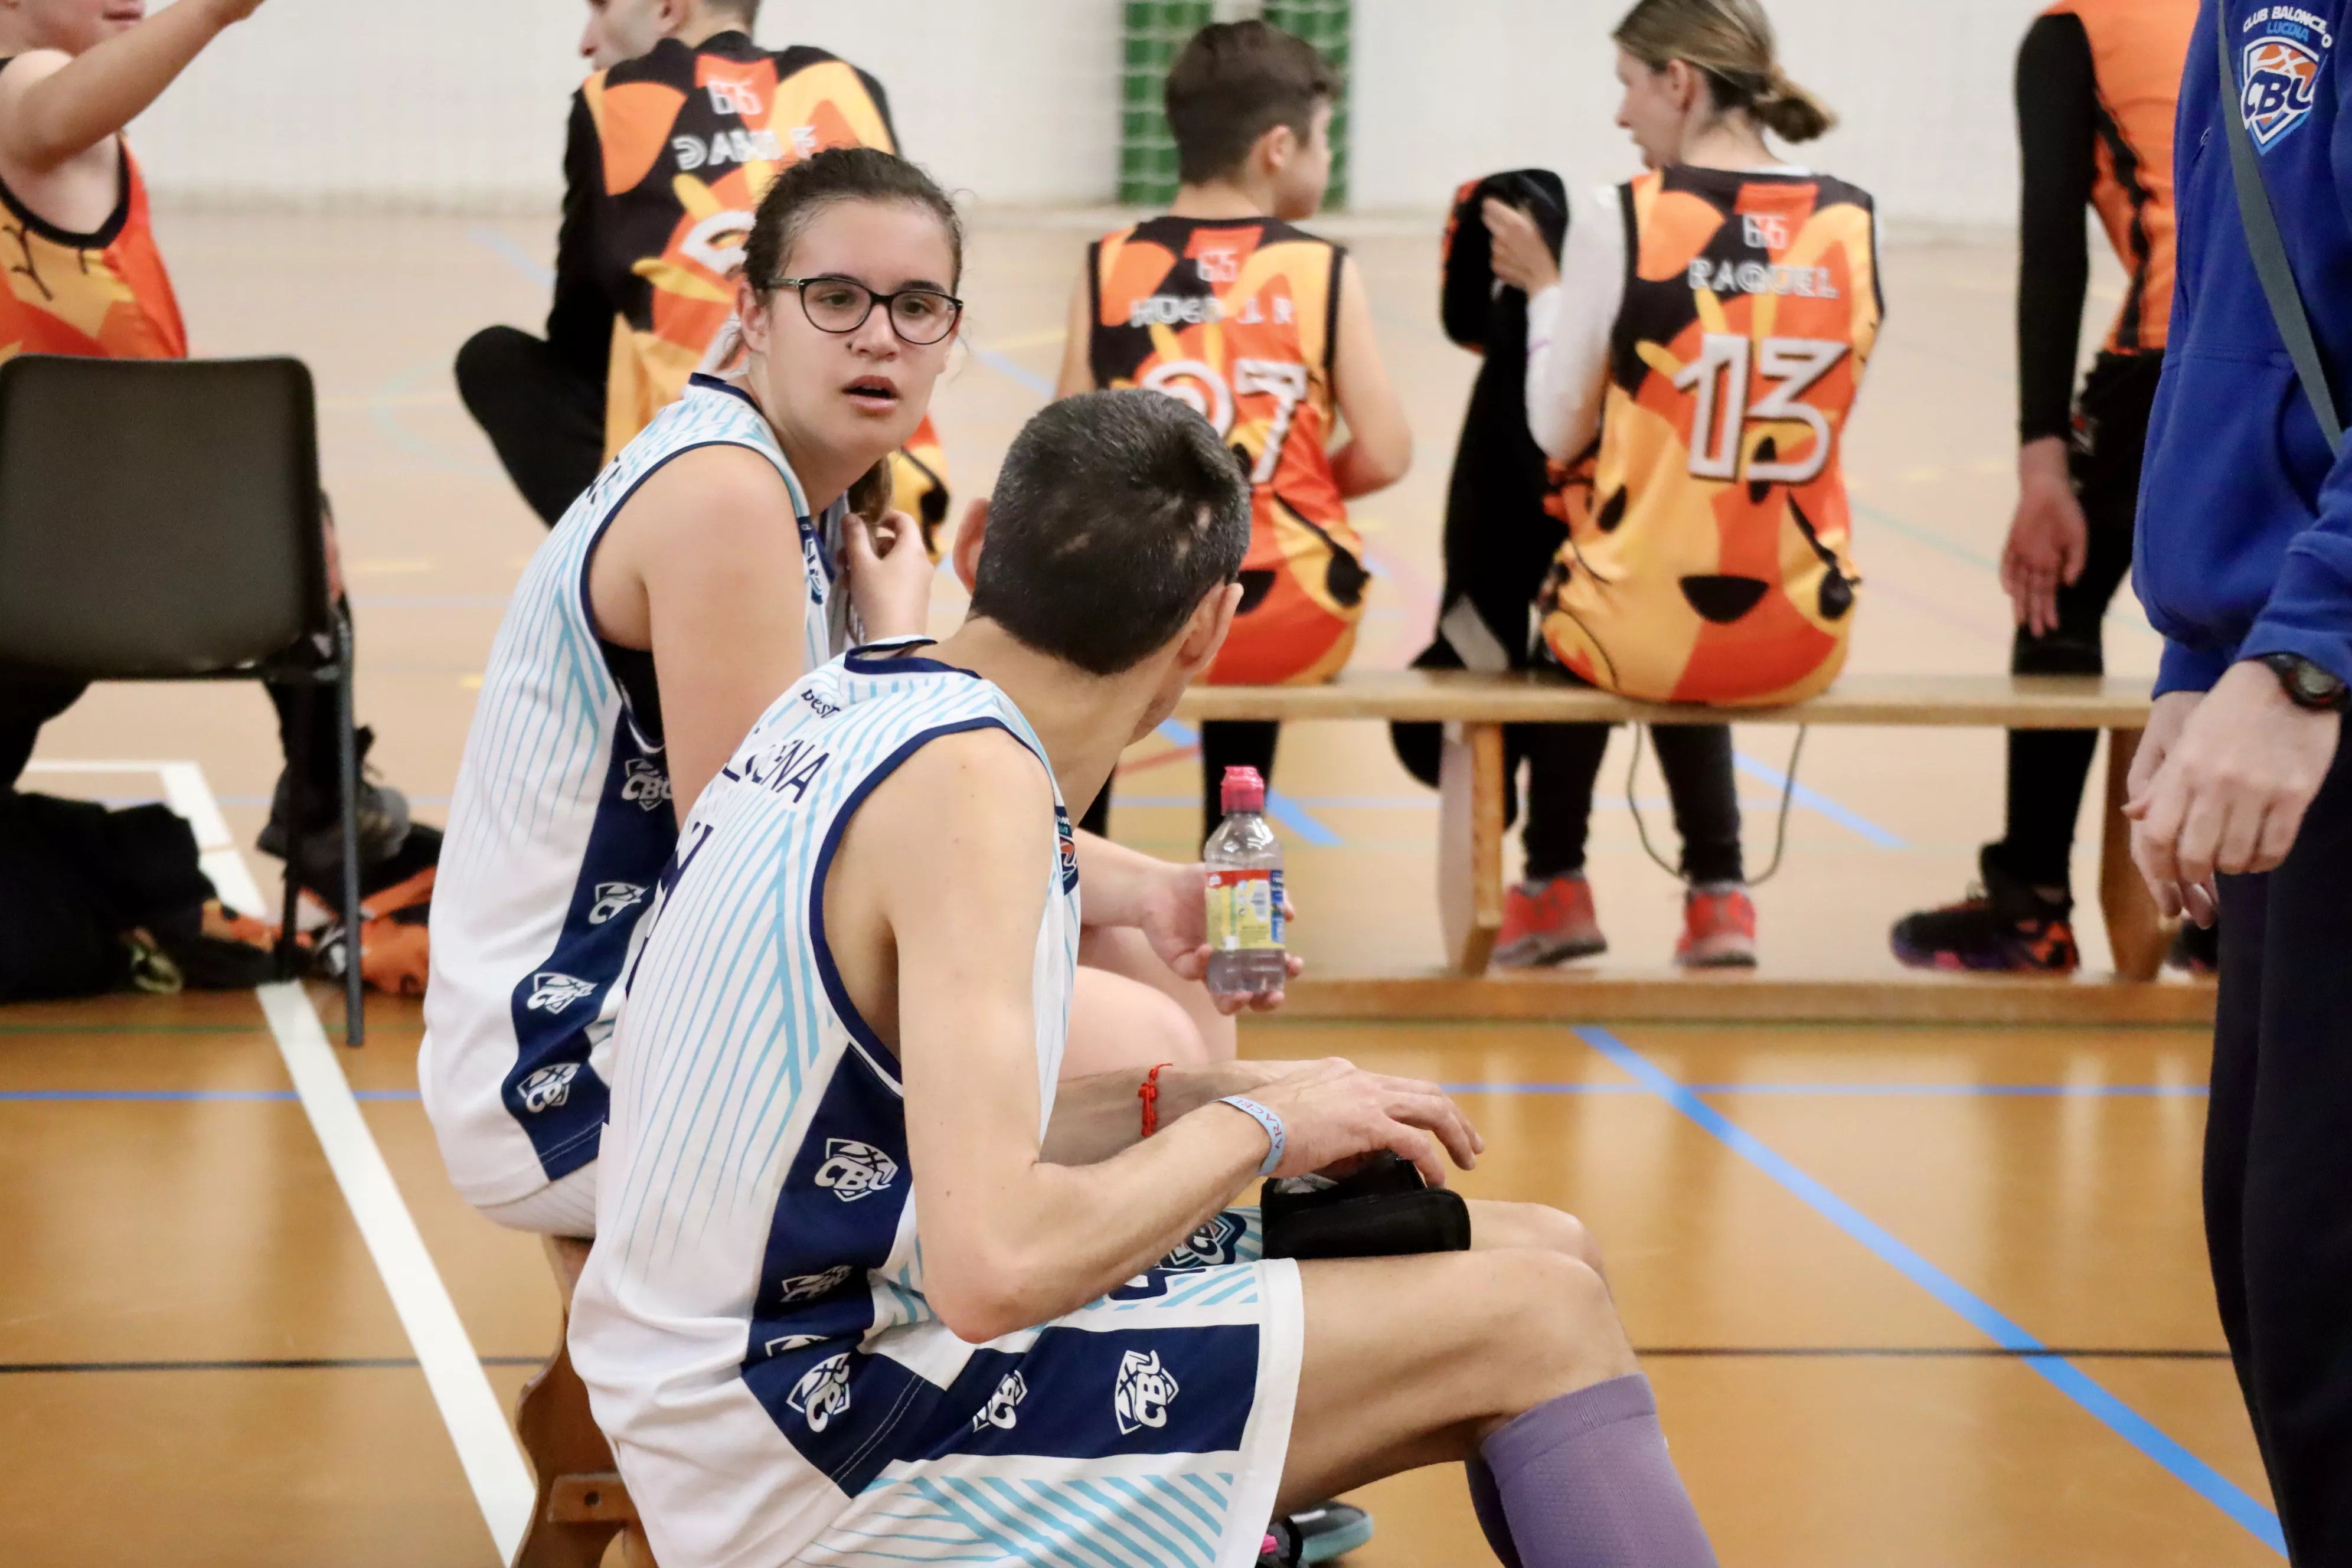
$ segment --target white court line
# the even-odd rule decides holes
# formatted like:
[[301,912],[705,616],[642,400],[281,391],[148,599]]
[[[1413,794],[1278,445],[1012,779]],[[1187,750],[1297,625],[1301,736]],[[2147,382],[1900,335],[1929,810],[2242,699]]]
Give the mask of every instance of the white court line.
[[[502,1562],[512,1560],[535,1500],[535,1486],[473,1346],[356,1101],[331,1042],[299,982],[260,986],[257,994],[290,1079],[425,1374]],[[31,763],[33,770],[56,773],[151,773],[161,777],[172,810],[189,820],[197,839],[203,868],[226,903],[247,910],[264,908],[256,881],[233,842],[200,766],[193,762]]]

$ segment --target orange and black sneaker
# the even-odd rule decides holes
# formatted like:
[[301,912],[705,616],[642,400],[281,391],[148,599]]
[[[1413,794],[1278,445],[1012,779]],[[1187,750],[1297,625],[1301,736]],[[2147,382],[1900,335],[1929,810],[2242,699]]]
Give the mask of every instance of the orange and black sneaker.
[[1608,945],[1598,925],[1591,889],[1584,874],[1577,872],[1522,883],[1507,890],[1505,912],[1492,962],[1501,968],[1528,968],[1602,953]]
[[1753,968],[1757,963],[1757,910],[1744,886],[1737,884],[1710,884],[1692,887],[1685,894],[1685,930],[1678,940],[1673,962],[1685,968]]
[[1906,916],[1892,928],[1890,942],[1895,957],[1908,967],[1953,971],[2071,973],[2079,966],[2079,953],[2071,926],[2071,900],[2048,900],[1997,863],[1989,851],[1980,858],[1981,882],[1958,903]]

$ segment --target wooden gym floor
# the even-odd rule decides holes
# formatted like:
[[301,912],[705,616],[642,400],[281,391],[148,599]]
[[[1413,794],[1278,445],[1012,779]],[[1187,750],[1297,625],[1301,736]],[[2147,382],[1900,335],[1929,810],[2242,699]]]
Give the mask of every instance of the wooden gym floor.
[[[1254,1056],[1346,1055],[1457,1085],[1493,1149],[1465,1191],[1559,1204],[1592,1225],[1691,1488],[1729,1565],[2221,1565],[2276,1561],[2274,1525],[2210,1300],[2196,1205],[2207,1042],[2198,1031],[1272,1024],[1244,1035]],[[364,1051],[331,1047],[309,1013],[233,995],[0,1009],[0,1555],[26,1563],[493,1564],[519,1472],[496,1414],[552,1344],[555,1296],[536,1243],[480,1221],[450,1193],[415,1091],[415,1005],[376,1001]],[[456,403],[446,363],[473,328],[543,313],[547,222],[165,214],[159,224],[200,353],[299,353],[320,374],[325,459],[359,609],[362,706],[383,772],[438,819],[504,595],[541,534]],[[1864,589],[1853,668],[1988,672],[2002,667],[2009,621],[1991,573],[2011,495],[2010,253],[1993,246],[1888,246],[1889,321],[1849,443]],[[1778,973],[1862,978],[1887,973],[1885,926],[1906,910],[1958,894],[2000,815],[2000,742],[1990,733],[1822,732],[1807,746],[1784,874],[1760,891],[1765,964]],[[1300,728],[1276,770],[1307,957],[1326,969],[1421,968],[1437,961],[1430,805],[1369,725]],[[1433,225],[1339,226],[1360,257],[1421,445],[1414,476],[1360,509],[1377,573],[1360,659],[1401,666],[1428,636],[1444,478],[1473,362],[1435,331]],[[250,690],[119,688],[98,690],[46,733],[33,788],[219,807],[216,837],[249,845],[278,764],[268,705]],[[936,402],[960,492],[976,493],[1055,369],[1065,293],[1086,234],[1076,219],[994,217],[977,226],[967,282],[973,352]],[[1643,858],[1623,804],[1623,741],[1605,773],[1591,866],[1617,964],[1659,968],[1676,929],[1676,886]],[[1443,1568],[1486,1561],[1454,1474],[1430,1470],[1370,1489],[1381,1529],[1361,1568]],[[1118,833],[1170,856],[1190,845],[1197,771],[1179,734],[1139,747],[1118,782]],[[1787,735],[1741,731],[1754,868],[1769,855]],[[2110,626],[2114,668],[2152,672],[2157,643],[2126,599]],[[1635,784],[1654,839],[1672,853],[1662,789]]]

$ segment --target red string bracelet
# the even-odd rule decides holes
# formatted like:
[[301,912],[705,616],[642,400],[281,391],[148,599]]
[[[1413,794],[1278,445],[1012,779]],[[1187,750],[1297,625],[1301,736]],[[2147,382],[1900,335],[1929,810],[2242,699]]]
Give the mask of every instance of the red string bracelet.
[[1159,1093],[1158,1079],[1161,1071],[1173,1063],[1161,1063],[1150,1068],[1139,1091],[1139,1097],[1142,1103],[1141,1115],[1141,1136],[1147,1139],[1156,1134],[1159,1125],[1157,1101]]

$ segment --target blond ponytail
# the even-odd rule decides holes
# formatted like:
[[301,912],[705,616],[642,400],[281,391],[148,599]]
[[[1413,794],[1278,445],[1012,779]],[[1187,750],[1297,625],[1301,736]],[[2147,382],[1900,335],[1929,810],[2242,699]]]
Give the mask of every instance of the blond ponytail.
[[1792,81],[1775,66],[1764,86],[1748,105],[1749,112],[1769,132],[1790,144],[1815,140],[1835,126],[1838,117],[1810,90]]
[[1780,68],[1771,24],[1757,0],[1638,0],[1612,35],[1614,42],[1655,71],[1680,58],[1706,77],[1713,102],[1720,111],[1742,110],[1787,142],[1815,140],[1836,124],[1836,116],[1812,93],[1790,80]]

